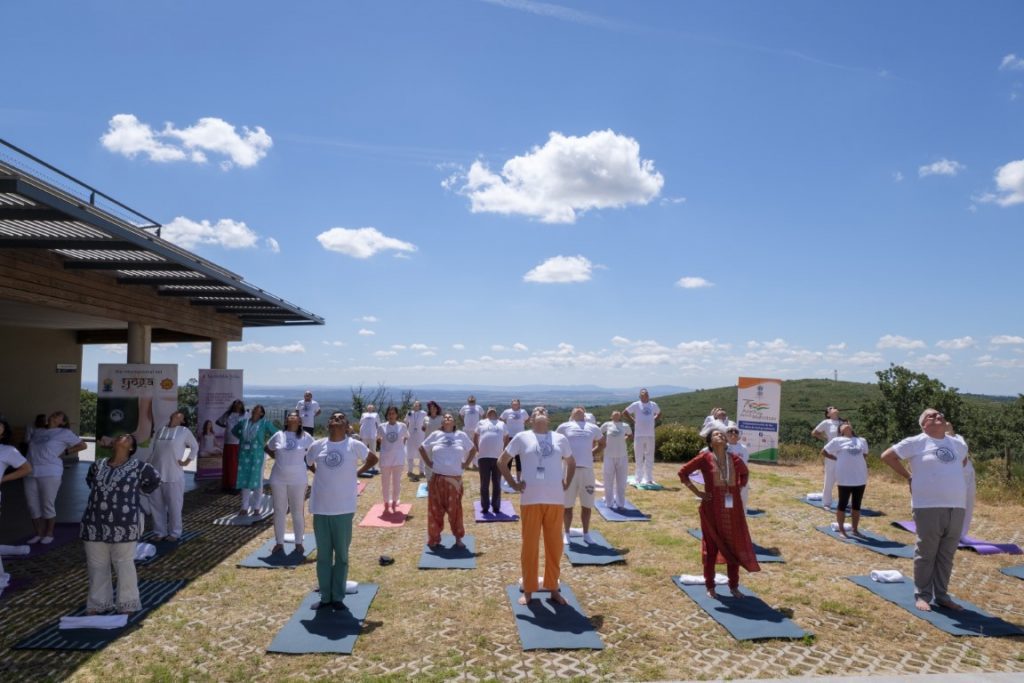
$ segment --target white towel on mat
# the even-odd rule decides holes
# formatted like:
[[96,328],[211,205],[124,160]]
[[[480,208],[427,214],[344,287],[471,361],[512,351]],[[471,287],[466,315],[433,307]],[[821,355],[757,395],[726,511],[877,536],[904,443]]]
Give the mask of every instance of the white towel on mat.
[[139,542],[137,546],[134,558],[137,561],[142,561],[156,556],[157,552],[155,546],[149,543]]
[[[831,527],[832,531],[839,532],[839,526],[837,522],[832,522]],[[844,523],[844,530],[848,532],[852,531],[852,523]]]
[[0,555],[5,556],[18,556],[29,555],[31,550],[30,545],[19,545],[15,546],[9,545],[0,545]]
[[346,584],[346,594],[354,594],[358,592],[358,582],[350,580],[348,580]]
[[[687,585],[704,585],[704,579],[703,575],[692,575],[682,574],[678,576],[680,583]],[[716,573],[714,581],[716,585],[726,585],[728,582],[728,577],[720,573]]]
[[871,570],[869,574],[870,578],[874,581],[884,583],[895,583],[902,582],[906,579],[899,570]]
[[806,500],[813,501],[821,501],[823,498],[823,494],[820,492],[812,492],[805,495]]
[[88,628],[97,629],[113,629],[122,628],[127,625],[128,615],[124,614],[118,614],[116,615],[74,616],[65,616],[60,619],[59,629],[64,630]]

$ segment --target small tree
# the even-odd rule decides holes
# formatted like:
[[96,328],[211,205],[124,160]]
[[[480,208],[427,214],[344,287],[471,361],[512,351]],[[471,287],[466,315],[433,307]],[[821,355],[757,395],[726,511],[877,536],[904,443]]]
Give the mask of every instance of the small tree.
[[179,385],[178,390],[178,407],[185,412],[188,419],[188,425],[196,425],[198,402],[198,380],[194,378],[190,378],[184,385]]
[[380,383],[375,390],[369,391],[365,390],[362,384],[351,389],[353,421],[357,421],[369,405],[374,405],[378,411],[383,411],[387,405],[391,403],[391,393],[389,389],[385,384]]
[[891,364],[888,369],[876,372],[881,397],[868,403],[863,410],[863,430],[870,440],[879,444],[890,444],[920,432],[919,417],[925,408],[931,407],[941,411],[955,425],[960,425],[962,418],[967,417],[963,402],[956,388],[946,387],[943,383],[924,374],[914,372],[904,367]]
[[705,441],[701,437],[698,430],[692,427],[676,424],[667,423],[656,427],[655,444],[656,457],[662,461],[669,462],[683,462],[692,458],[705,446]]

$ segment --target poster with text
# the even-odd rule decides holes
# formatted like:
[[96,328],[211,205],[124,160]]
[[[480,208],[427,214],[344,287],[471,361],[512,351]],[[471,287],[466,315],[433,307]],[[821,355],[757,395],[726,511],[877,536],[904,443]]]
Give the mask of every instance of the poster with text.
[[774,379],[739,377],[738,385],[737,421],[741,436],[741,442],[745,444],[749,451],[751,460],[774,462],[778,459],[778,443],[782,380]]
[[128,433],[135,435],[138,449],[134,456],[146,462],[151,451],[153,434],[160,427],[166,425],[172,413],[176,410],[178,397],[177,364],[99,364],[98,369],[96,423],[96,455],[98,459],[110,456],[113,439],[120,435]]
[[197,463],[196,480],[217,479],[222,475],[224,436],[224,428],[217,423],[227,411],[234,400],[242,398],[243,384],[243,370],[233,370],[199,369],[196,438],[200,446],[200,455]]

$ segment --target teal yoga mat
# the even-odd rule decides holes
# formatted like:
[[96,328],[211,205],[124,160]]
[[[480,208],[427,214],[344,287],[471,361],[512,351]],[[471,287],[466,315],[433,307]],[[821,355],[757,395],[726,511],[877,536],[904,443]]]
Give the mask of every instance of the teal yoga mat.
[[316,653],[351,654],[378,588],[378,584],[359,584],[356,593],[345,595],[345,609],[338,611],[331,609],[313,610],[311,606],[319,601],[321,595],[316,591],[307,594],[291,618],[276,635],[266,651],[273,653],[295,654]]
[[1024,579],[1024,565],[1019,565],[1000,569],[1000,572],[1008,576],[1014,577],[1020,579]]
[[524,650],[555,650],[604,649],[603,642],[570,588],[563,583],[560,589],[561,594],[567,601],[567,605],[558,605],[550,601],[548,591],[539,591],[532,594],[532,600],[526,605],[518,605],[518,599],[522,594],[518,584],[508,585],[506,591]]
[[[820,500],[816,501],[810,500],[804,497],[799,497],[796,499],[815,508],[826,512],[835,516],[836,508],[834,503],[827,511],[822,505]],[[862,508],[860,511],[861,517],[875,517],[884,516],[882,512],[867,508]],[[848,508],[845,514],[850,515],[852,511]]]
[[[784,563],[784,560],[779,552],[772,549],[753,544],[754,552],[755,550],[756,560],[760,563]],[[687,529],[688,533],[696,539],[702,540],[702,531],[699,529]]]
[[606,506],[602,498],[594,502],[595,506],[599,513],[606,521],[613,522],[644,522],[650,520],[650,516],[641,512],[628,501],[624,501],[624,508],[613,509]]
[[454,547],[455,539],[451,534],[442,534],[440,547],[434,548],[425,545],[418,565],[419,569],[476,569],[476,551],[475,538],[471,535],[466,535],[462,538],[465,548],[458,548]]
[[418,486],[416,496],[418,498],[428,498],[428,484],[425,482],[420,482]]
[[276,554],[270,553],[276,544],[276,539],[269,539],[257,550],[238,563],[238,567],[251,568],[294,568],[308,561],[309,556],[316,548],[315,534],[303,534],[304,555],[296,550],[296,543],[283,543],[283,552]]
[[582,565],[604,565],[627,561],[598,531],[590,530],[593,541],[590,545],[585,542],[582,535],[570,535],[568,544],[564,546],[564,551],[571,564],[575,566]]
[[673,583],[733,636],[738,640],[787,639],[801,639],[810,634],[780,612],[773,609],[745,587],[739,586],[744,598],[734,598],[726,586],[716,586],[717,600],[707,596],[705,585],[690,585],[681,583],[678,576],[672,576]]
[[869,531],[861,530],[860,532],[866,538],[859,538],[850,533],[848,539],[841,536],[837,531],[833,531],[829,525],[815,527],[817,530],[841,542],[863,548],[889,557],[914,558],[914,546],[900,543],[884,537]]

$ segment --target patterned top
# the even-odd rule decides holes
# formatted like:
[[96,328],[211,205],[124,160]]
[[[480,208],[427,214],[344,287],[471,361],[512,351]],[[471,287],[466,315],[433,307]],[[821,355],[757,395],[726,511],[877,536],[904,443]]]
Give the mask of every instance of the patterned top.
[[152,466],[135,459],[130,459],[115,468],[105,458],[94,463],[87,472],[86,481],[91,490],[81,524],[80,539],[87,541],[117,543],[138,541],[142,534],[140,492],[151,493],[161,484],[159,474]]

